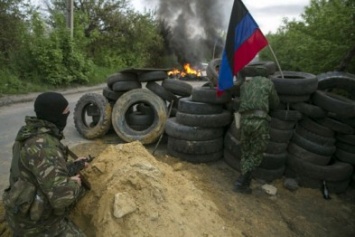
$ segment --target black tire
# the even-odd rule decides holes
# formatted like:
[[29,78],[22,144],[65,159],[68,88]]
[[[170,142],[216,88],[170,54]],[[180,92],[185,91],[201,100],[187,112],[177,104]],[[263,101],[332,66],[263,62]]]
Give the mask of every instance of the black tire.
[[337,148],[337,149],[335,153],[335,157],[339,160],[343,162],[351,164],[351,165],[355,165],[355,153],[351,153],[341,149]]
[[280,72],[276,72],[275,74],[270,76],[270,77],[273,82],[275,86],[276,91],[281,94],[288,95],[307,95],[311,94],[317,90],[318,82],[317,78],[315,75],[308,73],[303,72],[287,71],[283,71],[284,78],[282,78],[282,76]]
[[166,133],[170,136],[181,139],[190,140],[201,141],[214,139],[223,136],[223,132],[224,132],[223,128],[207,128],[199,127],[193,126],[195,127],[179,124],[176,120],[176,118],[169,118],[166,123],[165,130]]
[[240,164],[240,159],[237,158],[232,152],[227,149],[224,149],[224,155],[223,153],[224,160],[230,167],[240,172],[241,169]]
[[121,72],[110,75],[107,79],[107,84],[110,89],[113,89],[113,84],[114,84],[119,81],[137,81],[137,75],[133,73],[125,72]]
[[333,146],[335,142],[335,138],[333,137],[327,137],[323,136],[313,133],[307,129],[300,125],[296,128],[295,132],[306,139],[321,145],[328,146]]
[[355,89],[355,75],[344,72],[340,72],[334,71],[332,72],[323,73],[318,75],[317,74],[318,82],[318,89],[320,90],[324,90],[338,88],[346,90],[352,93]]
[[296,133],[293,134],[292,140],[294,143],[311,152],[314,153],[325,156],[329,156],[333,155],[336,149],[336,147],[335,146],[327,145],[321,145],[311,141],[301,136]]
[[263,158],[262,162],[259,167],[263,169],[270,170],[276,170],[280,168],[284,167],[287,159],[287,154],[285,150],[284,152],[279,154],[275,154],[263,153]]
[[143,82],[157,81],[161,81],[167,78],[168,76],[167,72],[165,71],[150,71],[152,72],[147,72],[143,73],[138,76],[138,81]]
[[318,106],[313,105],[308,103],[298,103],[294,104],[291,104],[291,108],[296,110],[307,116],[311,118],[322,118],[326,117],[327,114],[325,110],[324,110]]
[[118,81],[113,84],[112,89],[113,91],[118,92],[125,92],[130,90],[137,89],[142,87],[141,83],[137,81],[132,80],[130,81]]
[[154,113],[148,114],[143,113],[139,111],[133,111],[135,112],[127,113],[126,114],[126,120],[129,125],[145,125],[149,127],[153,122],[154,118]]
[[178,99],[176,95],[175,95],[171,92],[166,89],[162,86],[155,82],[149,82],[146,84],[146,88],[147,88],[153,92],[161,98],[166,101],[170,102],[174,101],[174,103],[179,100]]
[[181,98],[179,101],[178,108],[179,111],[183,113],[196,114],[215,114],[222,113],[223,111],[223,107],[220,105],[216,105],[200,102],[192,101],[190,96],[185,98]]
[[310,94],[308,95],[288,95],[278,94],[280,101],[280,102],[285,103],[299,103],[307,101],[310,99]]
[[313,95],[312,99],[314,103],[315,104],[324,109],[327,111],[334,113],[340,118],[345,118],[343,119],[351,118],[355,117],[355,102],[342,96],[327,92],[322,92],[324,91],[317,90]]
[[291,169],[296,172],[296,174],[314,179],[321,180],[338,181],[343,180],[350,179],[353,171],[353,167],[349,164],[342,162],[336,162],[330,165],[325,166],[321,166],[317,165],[301,160],[294,156],[289,154],[288,160],[287,162]]
[[177,122],[184,125],[191,126],[207,127],[208,128],[223,127],[229,125],[232,120],[232,116],[230,112],[228,111],[223,111],[222,113],[218,114],[201,115],[195,114],[191,114],[183,113],[178,111],[176,115]]
[[337,141],[335,145],[336,145],[337,149],[340,149],[345,151],[351,153],[355,154],[355,145],[352,145],[345,143]]
[[[89,139],[93,139],[104,136],[107,133],[111,126],[111,120],[112,108],[109,102],[103,95],[92,93],[87,93],[82,96],[78,101],[75,107],[74,112],[74,124],[77,130],[84,138]],[[93,107],[97,110],[98,114],[94,115],[92,122],[87,121],[87,111],[89,107]]]
[[[149,144],[154,142],[164,131],[165,124],[167,119],[167,109],[165,104],[162,99],[149,90],[143,89],[135,89],[127,92],[117,100],[113,108],[112,117],[112,122],[114,129],[119,137],[126,142],[130,142],[138,140],[143,144]],[[137,131],[129,127],[125,116],[130,107],[135,104],[139,104],[144,103],[150,105],[154,110],[154,119],[152,125],[148,128],[142,131]]]
[[326,165],[330,162],[331,158],[331,156],[327,156],[321,155],[311,152],[292,142],[290,142],[287,149],[288,153],[295,156],[300,159],[306,162],[308,162],[317,165]]
[[316,121],[320,124],[338,133],[343,134],[350,135],[354,133],[354,129],[348,125],[337,120],[329,118],[323,118],[325,119],[318,120]]
[[313,133],[317,134],[321,136],[328,137],[334,137],[334,131],[333,131],[330,129],[321,125],[313,120],[308,118],[305,118],[299,122],[300,125],[305,128],[309,131]]
[[233,155],[239,159],[241,159],[241,148],[240,141],[233,136],[230,132],[227,132],[224,138],[224,145],[225,149],[229,150]]
[[293,110],[273,110],[275,111],[271,111],[270,114],[271,116],[281,120],[288,121],[297,121],[301,119],[302,118],[302,114],[300,112]]
[[221,137],[209,140],[200,141],[196,141],[180,139],[169,136],[168,141],[168,146],[169,146],[176,151],[181,153],[188,154],[193,154],[200,155],[214,153],[219,151],[223,149],[223,139],[222,135]]
[[105,87],[103,90],[103,96],[109,100],[110,101],[115,102],[119,97],[123,95],[124,92],[116,92],[112,90],[108,87]]
[[275,142],[284,143],[288,143],[292,136],[294,131],[293,129],[291,130],[284,130],[273,128],[272,127],[269,129],[270,133],[270,140]]
[[186,161],[193,163],[205,163],[210,162],[217,161],[223,158],[223,150],[213,153],[200,155],[194,154],[187,154],[176,151],[175,151],[173,147],[167,146],[167,150],[170,155],[180,159]]
[[336,138],[337,140],[345,143],[351,145],[355,146],[355,135],[337,135]]
[[230,125],[228,129],[228,132],[230,132],[232,136],[236,138],[238,140],[240,140],[241,136],[241,130],[239,129],[237,129],[234,118]]
[[269,141],[267,148],[265,152],[266,153],[273,154],[277,154],[284,153],[287,149],[288,145],[288,141],[287,143],[281,143],[277,142]]
[[283,130],[292,130],[295,126],[296,122],[294,121],[288,121],[279,119],[275,117],[271,117],[270,125],[272,129],[273,128]]
[[192,91],[192,101],[208,103],[213,104],[224,104],[228,103],[232,99],[230,94],[226,92],[221,95],[222,96],[217,96],[216,90],[215,88],[203,87],[194,87]]
[[277,179],[279,179],[283,177],[285,170],[285,166],[284,166],[277,169],[270,170],[261,168],[257,168],[257,169],[253,171],[253,176],[254,178],[263,180],[269,183]]
[[259,61],[257,62],[252,62],[247,65],[242,69],[241,73],[242,73],[244,77],[253,77],[260,76],[267,77],[275,73],[276,71],[276,65],[274,62],[270,61]]
[[165,79],[164,81],[163,79],[162,85],[165,89],[171,92],[176,95],[184,97],[187,97],[191,95],[193,87],[189,84],[185,82],[179,80],[169,79]]

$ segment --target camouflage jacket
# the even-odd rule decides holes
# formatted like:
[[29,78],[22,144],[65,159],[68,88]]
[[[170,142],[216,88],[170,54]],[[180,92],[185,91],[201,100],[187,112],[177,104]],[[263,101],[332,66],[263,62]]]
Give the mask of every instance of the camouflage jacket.
[[49,122],[32,117],[26,117],[25,121],[26,125],[21,128],[18,133],[13,148],[13,154],[19,154],[19,164],[11,164],[10,181],[11,187],[18,178],[23,179],[33,184],[36,188],[36,194],[42,198],[44,203],[44,211],[39,220],[34,221],[27,215],[17,215],[12,213],[8,216],[13,228],[19,228],[28,229],[37,228],[39,223],[42,228],[50,228],[54,225],[60,224],[68,211],[82,194],[83,190],[80,185],[68,177],[66,147],[59,141],[64,137],[55,125]]
[[[263,77],[255,77],[250,80],[247,80],[242,84],[241,89],[240,99],[241,103],[239,109],[239,111],[243,117],[251,118],[249,117],[258,117],[267,118],[267,113],[268,115],[270,109],[276,108],[279,104],[279,98],[276,91],[273,83],[270,79]],[[252,111],[260,110],[266,112],[265,115],[255,115]]]

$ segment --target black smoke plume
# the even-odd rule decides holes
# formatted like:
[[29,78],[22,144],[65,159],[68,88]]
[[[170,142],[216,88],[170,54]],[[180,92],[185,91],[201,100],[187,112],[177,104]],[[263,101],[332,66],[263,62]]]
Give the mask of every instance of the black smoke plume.
[[232,1],[224,0],[157,0],[157,14],[161,24],[161,30],[165,41],[165,45],[171,54],[175,55],[179,64],[191,63],[193,65],[197,65],[202,62],[207,62],[213,58],[220,57],[223,50],[225,37],[230,15]]

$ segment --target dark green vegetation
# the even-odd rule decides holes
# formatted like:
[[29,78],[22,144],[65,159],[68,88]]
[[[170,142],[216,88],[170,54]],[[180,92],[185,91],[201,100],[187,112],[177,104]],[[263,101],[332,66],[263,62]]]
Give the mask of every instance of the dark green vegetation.
[[[156,16],[155,12],[138,12],[131,8],[129,4],[130,0],[118,0],[114,1],[102,0],[74,1],[74,30],[72,39],[66,25],[66,1],[53,0],[43,1],[40,9],[20,0],[0,0],[0,94],[23,93],[31,91],[41,91],[54,88],[103,83],[108,75],[121,69],[129,67],[169,67],[173,57],[166,43],[169,37],[162,27],[163,23]],[[355,51],[355,5],[353,0],[312,0],[310,5],[306,8],[301,22],[285,20],[278,32],[267,36],[281,64],[283,70],[290,70],[303,71],[315,74],[328,71],[339,70],[355,73],[354,55]],[[267,48],[261,54],[261,58],[273,60]],[[212,60],[206,57],[205,61]]]
[[[315,74],[336,70],[349,72],[355,74],[355,0],[311,0],[310,5],[306,7],[300,22],[284,19],[283,25],[279,28],[276,34],[271,34],[267,35],[270,44],[275,52],[283,70],[303,71]],[[266,48],[261,53],[261,58],[266,59],[273,60],[270,50]]]

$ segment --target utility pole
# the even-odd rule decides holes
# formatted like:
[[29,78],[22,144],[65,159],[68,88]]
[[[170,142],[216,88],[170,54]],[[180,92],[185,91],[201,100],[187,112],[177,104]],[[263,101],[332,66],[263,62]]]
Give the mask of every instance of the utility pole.
[[67,26],[70,30],[70,35],[72,39],[73,37],[74,20],[74,13],[73,11],[74,5],[73,1],[75,0],[67,0]]

